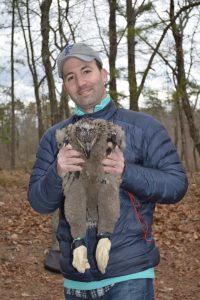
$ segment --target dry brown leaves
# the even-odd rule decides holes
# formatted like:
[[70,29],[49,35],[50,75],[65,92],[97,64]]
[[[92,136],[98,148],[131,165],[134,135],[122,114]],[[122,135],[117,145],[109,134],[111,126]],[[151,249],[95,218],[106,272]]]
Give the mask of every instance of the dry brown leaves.
[[157,269],[156,277],[156,291],[157,299],[176,300],[197,300],[200,296],[200,215],[200,173],[189,174],[189,189],[187,195],[182,201],[175,205],[161,205],[157,206],[154,221],[154,228],[157,244],[161,251],[161,262]]

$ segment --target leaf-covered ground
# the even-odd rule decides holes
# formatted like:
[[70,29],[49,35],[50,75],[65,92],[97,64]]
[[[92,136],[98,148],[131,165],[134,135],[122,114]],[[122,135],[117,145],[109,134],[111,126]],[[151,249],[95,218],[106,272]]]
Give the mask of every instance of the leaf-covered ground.
[[[29,174],[22,171],[0,171],[0,299],[3,300],[13,299],[18,300],[26,299],[35,300],[63,300],[63,279],[61,275],[46,271],[43,267],[44,258],[51,244],[51,220],[50,216],[42,216],[34,212],[30,207],[27,201],[27,186]],[[155,221],[154,230],[156,240],[161,252],[161,261],[156,270],[155,290],[156,300],[195,300],[200,299],[200,206],[200,173],[194,173],[189,175],[190,187],[186,197],[179,203],[175,205],[171,205],[157,206],[154,221]]]

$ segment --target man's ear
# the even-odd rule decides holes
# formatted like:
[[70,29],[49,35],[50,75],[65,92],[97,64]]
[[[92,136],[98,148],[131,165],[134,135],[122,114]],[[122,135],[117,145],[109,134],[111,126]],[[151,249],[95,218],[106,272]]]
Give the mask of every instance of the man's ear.
[[62,87],[63,88],[66,93],[67,91],[67,90],[65,86],[65,85],[63,80]]
[[108,73],[106,69],[102,68],[101,73],[102,79],[104,83],[104,85],[107,81],[107,77]]

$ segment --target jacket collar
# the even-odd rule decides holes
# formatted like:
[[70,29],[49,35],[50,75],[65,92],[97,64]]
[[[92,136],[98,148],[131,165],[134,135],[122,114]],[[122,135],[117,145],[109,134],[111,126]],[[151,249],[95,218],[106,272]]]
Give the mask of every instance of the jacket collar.
[[75,115],[72,116],[72,123],[74,123],[83,118],[89,118],[98,119],[96,118],[112,121],[115,114],[117,110],[117,108],[113,100],[111,100],[104,108],[96,112],[92,113],[85,114],[81,116]]

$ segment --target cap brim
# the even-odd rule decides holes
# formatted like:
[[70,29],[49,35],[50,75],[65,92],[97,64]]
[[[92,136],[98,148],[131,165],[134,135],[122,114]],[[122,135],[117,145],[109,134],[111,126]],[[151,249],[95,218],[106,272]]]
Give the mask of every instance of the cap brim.
[[95,60],[95,57],[88,56],[84,55],[76,54],[70,54],[72,55],[69,54],[66,58],[66,60],[65,61],[70,58],[77,58],[81,60],[89,62],[90,61]]

